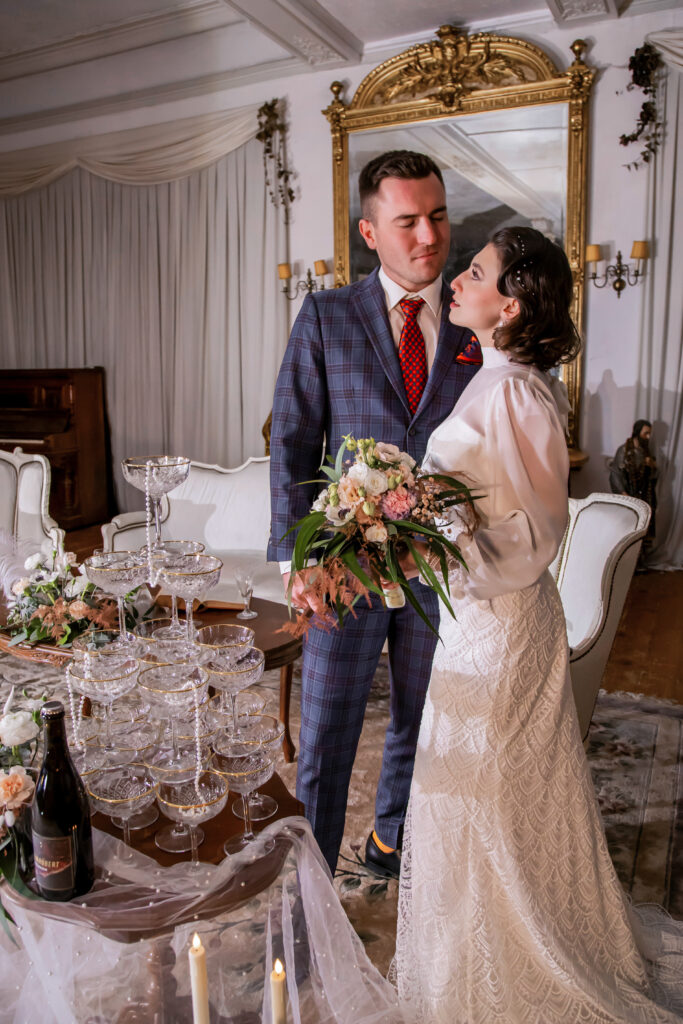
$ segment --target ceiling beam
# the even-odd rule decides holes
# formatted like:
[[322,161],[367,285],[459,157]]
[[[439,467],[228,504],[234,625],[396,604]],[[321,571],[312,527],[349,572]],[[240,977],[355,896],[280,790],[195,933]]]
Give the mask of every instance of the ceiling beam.
[[338,65],[340,61],[357,63],[361,61],[363,49],[361,42],[314,0],[224,0],[227,4],[264,33],[292,54],[312,66]]

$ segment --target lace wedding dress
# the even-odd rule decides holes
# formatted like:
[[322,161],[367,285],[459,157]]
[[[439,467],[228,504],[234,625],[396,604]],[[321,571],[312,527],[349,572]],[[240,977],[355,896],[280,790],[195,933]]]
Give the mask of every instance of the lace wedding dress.
[[455,522],[451,528],[469,565],[468,575],[453,566],[450,582],[456,620],[442,607],[440,637],[422,721],[404,837],[395,974],[408,1019],[424,1024],[646,1024],[683,1020],[682,926],[657,910],[647,928],[625,900],[609,857],[579,731],[568,673],[568,646],[561,600],[547,568],[557,551],[566,524],[568,460],[557,396],[559,382],[533,368],[511,363],[496,349],[484,349],[484,365],[447,419],[431,437],[426,459],[427,468],[468,478],[484,496],[478,503],[483,523],[471,538]]

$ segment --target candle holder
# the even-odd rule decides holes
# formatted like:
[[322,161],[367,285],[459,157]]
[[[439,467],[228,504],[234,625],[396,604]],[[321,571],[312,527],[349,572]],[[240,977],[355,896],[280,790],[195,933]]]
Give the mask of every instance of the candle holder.
[[293,292],[290,292],[289,282],[293,276],[290,263],[278,263],[278,271],[279,279],[285,282],[282,291],[288,300],[292,301],[304,293],[309,294],[318,290],[325,290],[324,279],[328,272],[326,260],[315,260],[314,265],[315,274],[318,278],[318,282],[314,280],[311,268],[307,269],[305,278],[296,282]]
[[[626,285],[635,285],[644,277],[644,263],[649,256],[649,245],[647,241],[634,241],[631,253],[631,258],[636,260],[635,270],[628,264],[623,263],[621,251],[617,252],[616,264],[607,264],[603,273],[599,276],[596,269],[586,278],[598,288],[604,288],[610,281],[619,298]],[[587,268],[602,261],[601,245],[590,244],[586,249],[586,260]]]

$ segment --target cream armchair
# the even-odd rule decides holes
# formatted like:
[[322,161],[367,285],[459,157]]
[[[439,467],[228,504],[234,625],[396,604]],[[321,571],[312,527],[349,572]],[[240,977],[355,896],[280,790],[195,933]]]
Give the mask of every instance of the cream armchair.
[[25,454],[19,446],[11,452],[0,450],[0,527],[22,544],[26,544],[38,551],[46,540],[57,550],[63,550],[65,534],[49,513],[49,502],[51,479],[50,463],[45,456],[38,454]]
[[[203,541],[207,551],[220,557],[224,562],[220,584],[207,595],[208,599],[240,604],[240,599],[234,579],[236,568],[249,567],[254,571],[254,596],[286,604],[279,566],[265,560],[270,527],[269,457],[249,458],[242,466],[232,469],[192,461],[190,473],[185,481],[162,499],[162,535],[168,539]],[[122,513],[102,527],[103,545],[105,550],[137,549],[146,543],[145,512]],[[145,496],[140,492],[141,506]]]
[[587,734],[607,660],[611,651],[624,603],[650,517],[649,505],[639,499],[606,493],[594,493],[582,500],[569,500],[569,523],[562,546],[550,570],[556,579],[565,614],[570,648],[570,671],[582,738]]

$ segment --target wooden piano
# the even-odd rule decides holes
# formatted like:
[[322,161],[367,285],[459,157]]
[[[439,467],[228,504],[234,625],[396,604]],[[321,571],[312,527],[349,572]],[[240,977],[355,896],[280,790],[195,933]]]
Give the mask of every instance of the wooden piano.
[[111,469],[105,416],[104,371],[102,367],[83,369],[27,370],[0,370],[0,448],[10,450],[19,445],[26,453],[41,453],[49,459],[52,472],[50,512],[61,527],[68,530],[106,521],[113,513]]

